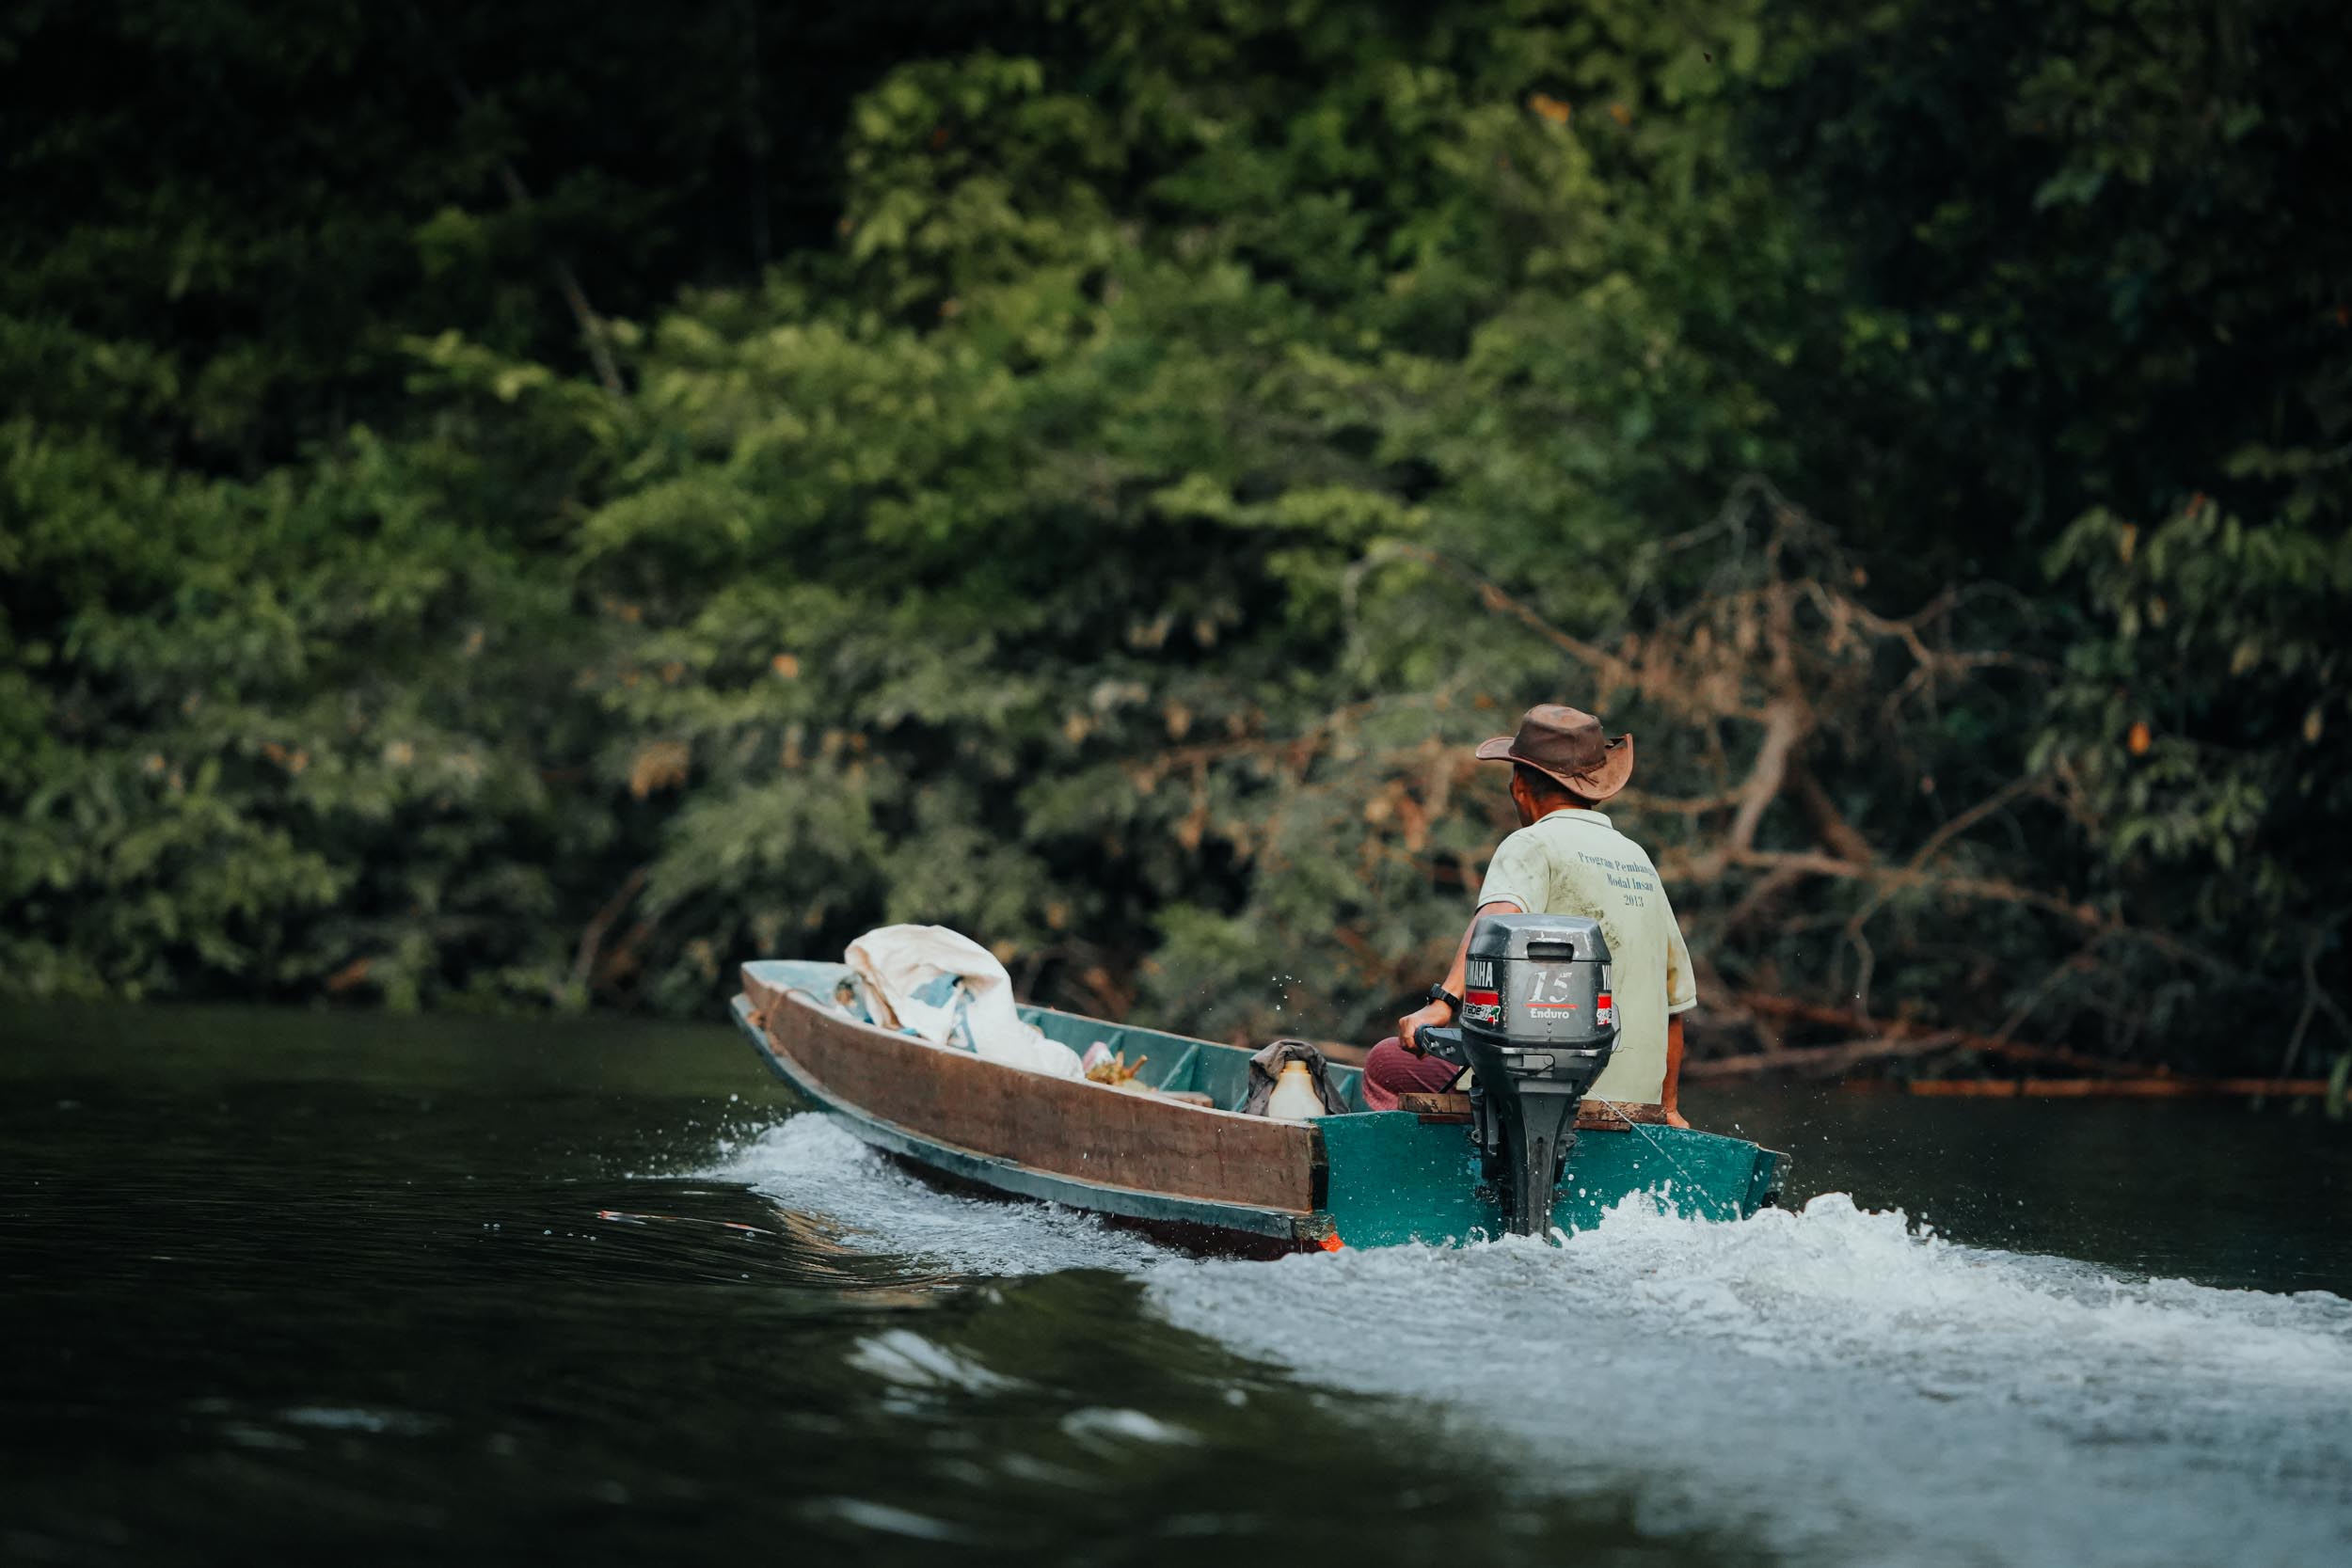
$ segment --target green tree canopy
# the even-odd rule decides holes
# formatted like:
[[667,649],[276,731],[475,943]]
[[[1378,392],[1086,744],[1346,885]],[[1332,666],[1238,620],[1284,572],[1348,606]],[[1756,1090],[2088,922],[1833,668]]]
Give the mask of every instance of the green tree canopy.
[[[0,257],[0,568],[8,578],[0,723],[0,958],[16,988],[709,1006],[739,957],[831,949],[880,919],[940,920],[980,936],[1043,993],[1222,1033],[1377,1031],[1455,936],[1505,807],[1467,746],[1563,695],[1639,732],[1643,774],[1622,806],[1691,925],[1719,1038],[1810,1016],[2257,1069],[2346,1025],[2328,983],[2341,944],[2344,393],[2343,119],[2310,7],[1520,3],[1218,2],[953,10],[911,33],[897,11],[804,35],[756,4],[573,25],[548,12],[278,17],[265,6],[25,14],[5,56],[43,130],[14,152],[56,241]],[[61,64],[129,41],[138,61],[113,103],[64,100]]]

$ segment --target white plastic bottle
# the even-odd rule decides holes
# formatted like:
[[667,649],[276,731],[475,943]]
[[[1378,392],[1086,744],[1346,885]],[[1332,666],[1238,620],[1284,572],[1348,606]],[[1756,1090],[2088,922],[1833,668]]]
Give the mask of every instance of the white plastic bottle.
[[1266,1114],[1270,1118],[1300,1120],[1322,1117],[1327,1114],[1306,1064],[1296,1059],[1285,1063],[1267,1102]]

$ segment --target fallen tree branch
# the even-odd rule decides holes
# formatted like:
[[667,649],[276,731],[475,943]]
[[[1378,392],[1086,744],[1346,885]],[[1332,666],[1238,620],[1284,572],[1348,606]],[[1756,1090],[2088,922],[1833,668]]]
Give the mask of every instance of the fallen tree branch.
[[2324,928],[2311,933],[2302,956],[2301,968],[2305,988],[2302,1003],[2279,1069],[2281,1077],[2293,1068],[2310,1026],[2324,1004],[2340,1027],[2344,1026],[2344,1016],[2319,982],[2316,971],[2316,958],[2329,932]]
[[1658,796],[1629,786],[1612,800],[1626,809],[1652,813],[1695,816],[1731,808],[1737,804],[1740,798],[1737,792],[1729,791],[1708,797],[1682,799]]
[[1833,853],[1855,863],[1869,863],[1877,859],[1875,848],[1840,813],[1815,773],[1800,760],[1791,765],[1788,780],[1798,804],[1812,826],[1817,839]]
[[[2153,1076],[2154,1069],[2059,1048],[2021,1043],[2003,1038],[1956,1031],[1934,1031],[1933,1036],[1945,1046],[2016,1060],[2041,1062],[2119,1075]],[[1915,1038],[1914,1026],[1902,1021],[1858,1020],[1849,1010],[1761,992],[1740,992],[1737,1004],[1755,1014],[1846,1029],[1863,1022],[1883,1038]],[[1686,1074],[1697,1064],[1687,1064]],[[1783,1052],[1778,1056],[1793,1055],[1793,1052]]]
[[1883,1035],[1828,1046],[1804,1047],[1686,1062],[1681,1072],[1684,1080],[1710,1080],[1792,1070],[1814,1076],[1827,1076],[1871,1060],[1923,1055],[1952,1047],[1963,1038],[1955,1030],[1921,1035]]
[[1779,794],[1787,774],[1790,756],[1808,726],[1803,707],[1792,700],[1782,698],[1770,703],[1764,713],[1764,734],[1747,781],[1739,788],[1740,805],[1732,822],[1724,854],[1734,859],[1750,851],[1764,811]]
[[2214,1096],[2325,1097],[2329,1085],[2322,1079],[2210,1078],[2156,1076],[2126,1079],[1915,1080],[1905,1086],[1909,1094],[1921,1096],[2004,1098],[2182,1098]]
[[1811,875],[1865,881],[1897,892],[1914,889],[1929,889],[1967,898],[2022,904],[2054,913],[2092,929],[2106,929],[2113,923],[2092,905],[2079,903],[1996,878],[1949,876],[1915,868],[1861,864],[1825,854],[1799,851],[1749,850],[1735,851],[1730,858],[1735,864],[1768,869],[1787,868]]
[[1958,835],[2023,796],[2040,787],[2042,781],[2038,775],[2029,773],[2012,781],[2002,788],[1957,814],[1940,826],[1925,839],[1906,863],[1906,869],[1921,870],[1937,851]]
[[1753,884],[1727,914],[1719,931],[1720,937],[1725,942],[1758,917],[1785,893],[1804,880],[1804,873],[1795,870],[1783,869],[1770,872]]
[[577,948],[571,974],[571,985],[576,993],[584,995],[593,977],[602,944],[612,927],[644,886],[650,872],[650,866],[642,865],[629,873],[618,889],[584,927]]
[[[2173,958],[2195,965],[2209,974],[2222,977],[2228,971],[2219,960],[2161,933],[2129,926],[2086,903],[2079,903],[1999,879],[1948,876],[1915,868],[1855,864],[1821,853],[1752,850],[1731,857],[1734,864],[1892,885],[1895,892],[1914,888],[1933,890],[1965,898],[2024,905],[2057,914],[2100,935],[2127,937],[2144,942]],[[1707,857],[1666,856],[1660,871],[1668,880],[1712,881],[1713,875],[1701,875]]]
[[1487,578],[1430,548],[1389,540],[1380,553],[1415,560],[1443,572],[1473,589],[1486,608],[1512,618],[1541,638],[1602,675],[1605,685],[1641,691],[1644,685],[1634,666],[1617,656],[1561,630],[1531,607]]

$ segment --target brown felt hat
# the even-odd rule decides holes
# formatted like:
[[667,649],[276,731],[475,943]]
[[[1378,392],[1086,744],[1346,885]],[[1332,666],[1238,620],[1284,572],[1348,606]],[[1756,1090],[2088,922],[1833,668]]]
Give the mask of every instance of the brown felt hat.
[[1508,760],[1532,766],[1558,781],[1575,794],[1597,804],[1624,789],[1633,768],[1633,741],[1629,733],[1606,741],[1599,721],[1589,714],[1562,705],[1541,705],[1527,711],[1516,735],[1490,738],[1476,749],[1480,760]]

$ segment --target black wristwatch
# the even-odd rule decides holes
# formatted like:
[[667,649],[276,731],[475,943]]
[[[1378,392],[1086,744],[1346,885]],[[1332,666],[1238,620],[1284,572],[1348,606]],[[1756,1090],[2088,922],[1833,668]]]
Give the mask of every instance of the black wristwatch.
[[1441,981],[1431,987],[1425,997],[1426,1002],[1443,1001],[1447,1003],[1455,1017],[1459,1017],[1463,1005],[1463,998],[1447,990]]

